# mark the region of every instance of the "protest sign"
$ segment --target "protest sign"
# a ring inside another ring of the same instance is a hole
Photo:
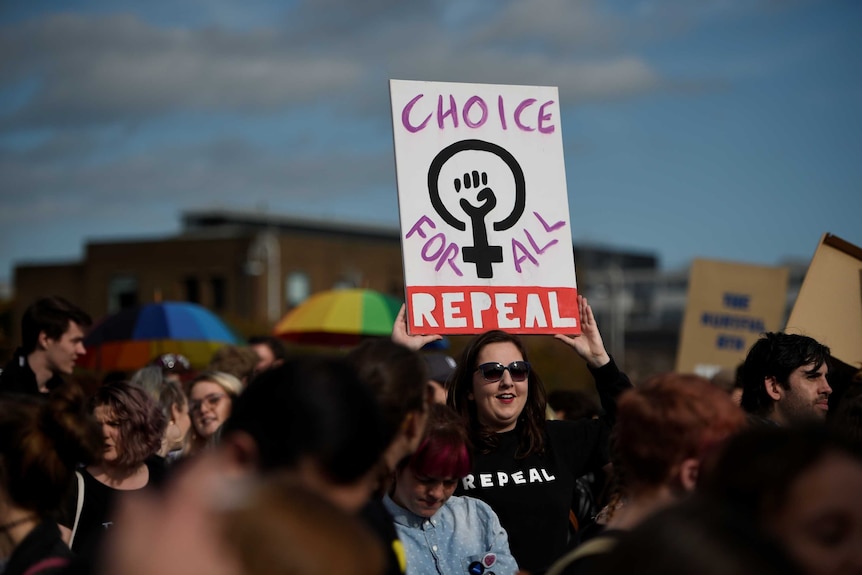
[[[733,369],[743,362],[749,349],[765,331],[779,331],[786,308],[788,269],[699,259],[692,261],[690,272],[687,303],[677,356],[676,371],[683,373],[696,373],[705,377],[711,377],[722,368]]]
[[[830,347],[832,355],[848,365],[859,367],[862,363],[862,249],[836,236],[826,233],[821,239],[810,264],[787,323],[785,331],[807,335]]]
[[[414,333],[467,334],[500,328],[515,333],[580,333],[575,275],[562,144],[558,90],[552,87],[446,83],[390,80],[390,89],[409,332]]]

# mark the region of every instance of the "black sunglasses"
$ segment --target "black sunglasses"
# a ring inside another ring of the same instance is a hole
[[[491,383],[499,382],[503,377],[505,371],[508,370],[511,378],[513,382],[521,382],[527,380],[530,372],[530,364],[525,361],[515,361],[506,366],[498,362],[490,362],[479,365],[476,370],[481,372],[485,381]]]

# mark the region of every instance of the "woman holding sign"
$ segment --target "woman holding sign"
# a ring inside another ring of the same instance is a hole
[[[524,346],[518,337],[499,330],[488,331],[475,337],[465,349],[450,383],[448,402],[466,421],[476,449],[472,472],[462,480],[456,493],[481,499],[492,507],[509,535],[510,548],[521,568],[535,574],[541,573],[570,546],[569,512],[575,502],[575,480],[582,475],[599,469],[607,463],[609,434],[616,414],[616,398],[632,385],[606,351],[587,298],[578,297],[582,334],[574,337],[558,334],[554,337],[571,347],[587,364],[595,379],[605,416],[601,419],[576,421],[546,421],[546,391],[536,371],[529,362]],[[402,309],[393,331],[393,339],[416,349],[440,336],[408,336]]]

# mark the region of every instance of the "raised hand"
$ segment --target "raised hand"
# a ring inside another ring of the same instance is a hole
[[[406,318],[406,305],[402,304],[394,323],[391,338],[394,342],[416,351],[420,350],[426,344],[436,341],[441,340],[442,336],[438,334],[424,335],[412,335],[408,333]]]
[[[573,348],[591,367],[597,368],[609,363],[610,357],[606,350],[591,308],[588,303],[587,298],[578,295],[578,304],[581,323],[581,335],[571,336],[557,333],[554,337]]]

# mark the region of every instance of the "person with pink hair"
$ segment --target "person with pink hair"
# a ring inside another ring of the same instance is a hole
[[[398,465],[393,490],[384,497],[384,504],[393,517],[406,557],[407,575],[439,575],[464,572],[479,575],[487,571],[500,575],[516,573],[518,566],[509,549],[507,533],[489,505],[477,498],[453,496],[458,481],[471,471],[471,462],[468,433],[458,414],[446,406],[434,404],[429,407],[429,416],[425,433],[416,452]]]

